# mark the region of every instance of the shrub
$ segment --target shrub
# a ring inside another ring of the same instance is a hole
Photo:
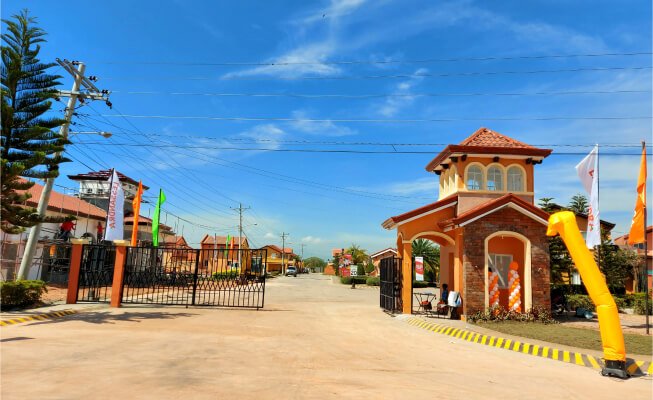
[[[369,274],[375,270],[375,268],[373,264],[372,263],[368,263],[364,268],[366,274]]]
[[[43,293],[47,292],[46,283],[40,280],[22,280],[18,281],[8,281],[0,283],[0,299],[2,309],[7,309],[30,306],[39,302]]]
[[[424,288],[428,287],[429,283],[430,282],[424,281],[413,281],[413,288]]]
[[[585,309],[589,311],[595,311],[595,306],[594,304],[588,295],[573,294],[567,296],[567,301],[568,305],[571,310],[576,310],[577,308],[581,308]]]
[[[634,298],[633,307],[635,313],[639,315],[646,315],[646,293],[635,293],[633,297]],[[649,298],[648,305],[648,312],[651,316],[653,312],[653,302]]]
[[[380,284],[380,278],[378,277],[368,277],[366,281],[366,285],[371,286],[379,286]]]
[[[225,279],[232,279],[237,278],[239,274],[238,271],[227,271],[223,272],[215,272],[212,274],[212,278],[216,280]]]
[[[626,299],[625,298],[621,296],[617,297],[618,296],[613,296],[614,298],[614,300],[619,311],[623,311],[626,308],[628,308]]]
[[[479,311],[469,316],[468,321],[472,323],[483,322],[519,321],[520,322],[536,322],[546,324],[558,323],[553,319],[550,311],[541,307],[536,307],[523,313],[518,313],[499,306],[494,306],[483,311]]]
[[[351,284],[352,282],[352,278],[353,278],[356,284],[366,284],[366,281],[368,277],[364,276],[357,276],[353,277],[349,276],[350,277],[341,277],[340,280],[342,284]]]

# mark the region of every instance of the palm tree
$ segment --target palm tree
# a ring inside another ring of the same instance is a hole
[[[368,261],[369,257],[366,250],[355,244],[352,244],[347,250],[346,248],[346,253],[351,255],[352,259],[352,264],[357,265],[363,265]]]
[[[430,241],[426,239],[418,239],[412,242],[412,252],[413,256],[419,256],[423,257],[425,273],[429,272],[434,280],[437,278],[440,266],[440,248]]]

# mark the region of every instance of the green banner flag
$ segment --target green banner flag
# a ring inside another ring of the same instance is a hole
[[[154,247],[158,247],[159,237],[158,238],[159,228],[159,223],[161,207],[164,202],[165,202],[166,198],[164,193],[161,188],[160,191],[152,222],[152,241]]]
[[[227,257],[228,251],[228,246],[230,239],[230,235],[228,234],[226,239],[224,253],[225,253],[225,257]],[[216,244],[216,249],[217,247],[217,242]]]

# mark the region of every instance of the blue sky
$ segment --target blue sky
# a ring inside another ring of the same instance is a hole
[[[542,1],[518,2],[347,0],[317,1],[138,1],[86,2],[83,10],[57,2],[4,0],[3,19],[27,6],[49,35],[40,55],[45,61],[58,57],[87,62],[87,75],[99,76],[98,87],[112,91],[113,111],[99,102],[78,109],[76,131],[107,130],[114,134],[109,140],[93,135],[75,135],[68,153],[78,161],[66,164],[56,185],[77,188],[65,175],[93,170],[113,167],[149,186],[150,201],[162,187],[168,198],[162,220],[196,244],[204,234],[236,234],[237,214],[230,209],[239,203],[252,208],[245,213],[245,230],[255,246],[281,242],[280,232],[290,232],[290,245],[298,252],[305,243],[305,256],[329,257],[329,250],[357,243],[370,252],[394,245],[394,232],[381,229],[383,219],[437,200],[437,179],[423,168],[448,143],[458,143],[482,125],[530,144],[554,149],[554,154],[538,167],[535,181],[537,198],[550,197],[563,204],[582,189],[573,169],[593,143],[627,145],[636,147],[603,147],[601,161],[601,211],[603,219],[617,223],[616,236],[627,232],[633,207],[638,157],[609,154],[637,153],[640,140],[651,141],[651,55],[523,58],[537,56],[651,52],[651,5],[649,1]],[[402,146],[398,149],[426,151],[431,154],[366,154],[359,151],[392,150],[389,146],[357,145],[351,143],[430,143],[434,146]],[[224,147],[270,150],[311,149],[347,149],[359,153],[324,153],[228,150]],[[250,94],[318,94],[332,97],[256,96]],[[178,117],[257,118],[261,120],[182,119]],[[551,117],[619,117],[615,119],[540,119]],[[387,122],[403,120],[452,119],[444,122]],[[385,122],[341,122],[350,119],[381,120]],[[532,94],[553,92],[595,92],[579,94]],[[62,89],[70,89],[71,79],[65,76]],[[414,62],[435,59],[455,59],[451,61]],[[360,61],[364,63],[332,63],[339,61]]]

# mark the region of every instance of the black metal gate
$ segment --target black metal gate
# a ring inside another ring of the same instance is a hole
[[[187,248],[176,248],[130,247],[127,251],[122,297],[122,303],[174,305],[186,305],[252,308],[264,308],[265,272],[262,265],[268,253],[263,249],[245,249],[241,250],[225,249],[200,250]]]
[[[82,253],[82,258],[80,267],[79,284],[77,302],[110,302],[111,298],[111,293],[110,289],[112,285],[114,272],[115,260],[115,246],[109,245],[88,244],[83,246]]]
[[[396,312],[400,312],[402,308],[401,291],[401,258],[389,257],[380,260],[380,307],[385,311],[393,313]]]

